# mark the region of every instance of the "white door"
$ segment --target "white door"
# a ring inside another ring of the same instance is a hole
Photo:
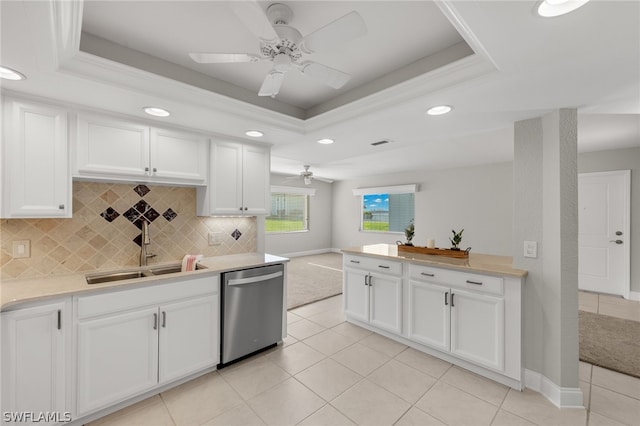
[[[68,167],[67,111],[61,108],[18,101],[7,100],[5,104],[5,132],[2,139],[4,177],[3,175],[2,218],[44,218],[71,217],[71,179]]]
[[[66,399],[67,386],[66,351],[66,337],[70,331],[67,319],[71,317],[65,314],[69,311],[69,305],[63,302],[3,313],[1,317],[2,329],[2,406],[0,410],[3,414],[1,424],[25,424],[20,422],[6,422],[5,412],[18,414],[26,412],[38,413],[43,412],[55,412],[62,413],[69,411]]]
[[[256,215],[265,215],[269,213],[271,196],[270,191],[270,152],[268,148],[245,145],[243,148],[243,206],[245,213]]]
[[[190,373],[217,365],[219,358],[219,322],[218,295],[210,295],[194,299],[167,304],[160,307],[159,361],[159,382],[164,383],[185,376]]]
[[[579,174],[579,196],[578,200],[579,216],[579,289],[584,290],[619,295],[629,298],[630,279],[630,170]]]
[[[364,322],[369,322],[369,290],[368,281],[369,277],[367,272],[348,269],[344,269],[343,289],[344,305],[345,314],[349,316]]]
[[[486,366],[500,371],[504,370],[504,332],[505,328],[504,319],[504,299],[460,290],[452,290],[450,303],[451,315],[451,352],[454,354],[478,364]]]
[[[370,323],[375,326],[399,334],[402,332],[401,316],[402,312],[402,279],[373,273],[369,279],[370,305]]]
[[[159,309],[155,307],[81,322],[78,326],[78,370],[77,407],[78,415],[83,415],[140,393],[158,384],[158,339]]]
[[[411,340],[446,351],[450,350],[450,316],[449,301],[450,295],[449,288],[437,285],[410,280],[409,283],[409,290],[408,335]]]
[[[205,184],[207,179],[208,147],[208,140],[203,136],[163,129],[151,128],[151,176],[177,182],[183,181],[187,183]]]

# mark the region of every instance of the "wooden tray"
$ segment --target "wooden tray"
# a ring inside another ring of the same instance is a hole
[[[468,258],[470,249],[469,247],[467,250],[455,250],[439,248],[431,248],[416,246],[398,245],[398,252],[418,253],[422,254],[437,255],[450,257],[457,258]]]

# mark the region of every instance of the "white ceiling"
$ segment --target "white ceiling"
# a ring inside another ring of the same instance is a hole
[[[272,168],[274,172],[297,174],[304,164],[311,164],[315,175],[339,179],[415,170],[443,169],[512,160],[513,121],[539,116],[558,108],[579,108],[579,151],[640,147],[640,2],[593,0],[570,15],[545,20],[533,14],[536,1],[523,1],[305,2],[286,2],[295,10],[294,25],[304,34],[353,9],[361,12],[372,39],[351,42],[341,51],[321,58],[329,65],[354,72],[354,80],[332,100],[333,91],[308,85],[304,76],[283,85],[282,99],[255,100],[255,81],[262,81],[252,64],[230,65],[244,70],[217,69],[228,65],[203,66],[189,63],[179,52],[222,49],[241,52],[254,46],[251,34],[225,14],[224,2],[180,2],[184,8],[170,10],[171,2],[85,4],[85,23],[109,43],[94,38],[91,46],[109,50],[118,63],[79,50],[82,9],[76,2],[0,2],[2,31],[0,57],[2,65],[11,66],[29,76],[24,82],[2,82],[4,89],[62,100],[73,104],[145,118],[140,108],[149,104],[167,107],[173,115],[163,122],[210,132],[226,138],[245,139],[244,131],[254,127],[266,133],[262,139],[272,145]],[[450,33],[452,26],[476,53],[465,56],[445,48],[459,36]],[[445,103],[455,107],[450,114],[438,117],[424,116],[428,106]],[[126,13],[116,19],[116,9],[147,10],[144,14]],[[314,142],[321,137],[332,137],[337,143],[326,146]],[[369,143],[383,139],[392,141],[388,144],[373,148]],[[433,17],[438,27],[433,35],[427,23]],[[387,42],[407,50],[375,47]],[[391,26],[390,40],[378,38]],[[184,29],[167,37],[168,28]],[[218,25],[206,25],[223,16]]]

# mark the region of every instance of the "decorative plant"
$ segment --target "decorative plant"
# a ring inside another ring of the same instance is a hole
[[[414,224],[412,218],[409,225],[405,228],[404,232],[405,232],[406,241],[405,245],[409,245],[409,246],[413,245],[411,241],[412,241],[413,238],[415,233],[415,229]]]
[[[458,245],[461,243],[462,239],[462,234],[464,230],[463,228],[461,231],[457,233],[454,229],[453,231],[452,229],[453,237],[449,239],[452,244],[452,249],[456,249],[457,250],[459,249]]]

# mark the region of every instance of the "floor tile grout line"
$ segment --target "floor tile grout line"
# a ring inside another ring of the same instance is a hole
[[[619,391],[610,389],[601,385],[597,384],[590,384],[590,394],[589,403],[591,400],[591,393],[593,386],[597,387],[597,388],[605,390],[616,394],[624,397],[638,401],[640,401],[640,398],[637,398],[633,396],[628,395]]]
[[[164,399],[163,394],[163,392],[162,392],[158,394],[160,398],[160,399],[168,413],[171,420],[174,426],[177,426],[177,422],[174,418],[169,407]]]

